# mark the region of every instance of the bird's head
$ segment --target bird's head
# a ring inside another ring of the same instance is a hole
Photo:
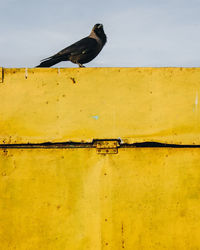
[[[92,33],[93,31],[96,35],[97,36],[102,39],[105,40],[106,43],[106,36],[104,32],[103,25],[99,23],[98,23],[96,24],[95,24],[92,30]]]
[[[94,25],[93,30],[96,34],[101,34],[103,32],[104,34],[103,25],[98,23]]]

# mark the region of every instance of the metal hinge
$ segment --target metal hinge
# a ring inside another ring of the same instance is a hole
[[[0,83],[4,82],[3,81],[3,69],[4,68],[0,67]]]
[[[95,147],[96,145],[97,153],[102,154],[117,154],[118,152],[118,147],[120,146],[120,142],[117,140],[98,140],[94,142]]]

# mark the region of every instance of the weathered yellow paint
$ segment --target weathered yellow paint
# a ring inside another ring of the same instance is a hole
[[[17,144],[24,143],[23,148],[6,148],[0,147],[0,249],[7,250],[87,250],[115,250],[119,249],[138,250],[160,250],[164,249],[189,250],[200,249],[200,148],[133,148],[128,143],[152,141],[181,144],[200,145],[200,115],[199,102],[200,68],[102,68],[68,69],[0,69],[0,144]],[[90,148],[85,144],[81,144],[83,148],[74,147],[58,148],[32,148],[26,143],[59,142],[71,141],[82,142],[90,142],[95,139],[108,139],[106,142],[99,140]],[[120,148],[118,137],[125,145]]]
[[[0,83],[2,83],[3,79],[3,69],[4,68],[0,67]]]
[[[0,249],[35,250],[61,250],[89,250],[107,249],[112,250],[120,249],[137,250],[160,250],[165,249],[187,250],[200,248],[200,197],[199,193],[200,187],[200,149],[140,148],[120,148],[117,155],[105,155],[97,154],[95,148],[80,148],[76,149],[0,149],[0,193],[1,197],[0,208]]]
[[[39,69],[4,69],[4,77],[3,82],[0,86],[0,98],[1,102],[0,117],[0,143],[27,143],[77,141],[92,141],[92,139],[116,139],[120,137],[125,143],[152,141],[181,144],[200,144],[200,109],[199,104],[200,68],[95,68],[73,69]]]

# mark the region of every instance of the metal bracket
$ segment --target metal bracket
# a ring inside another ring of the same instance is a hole
[[[0,83],[4,82],[3,81],[3,69],[4,68],[0,67]]]
[[[118,148],[120,145],[119,141],[117,140],[99,140],[94,143],[95,147],[96,145],[97,153],[100,154],[117,154],[118,152]]]

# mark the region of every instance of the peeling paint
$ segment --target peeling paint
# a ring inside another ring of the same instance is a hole
[[[195,104],[197,107],[198,103],[198,91],[196,94]]]
[[[28,68],[25,68],[25,79],[29,78],[28,77]]]
[[[119,137],[118,139],[121,141],[119,142],[123,144],[124,143],[123,139]]]
[[[99,116],[97,115],[91,117],[94,119],[97,120],[99,119]]]

